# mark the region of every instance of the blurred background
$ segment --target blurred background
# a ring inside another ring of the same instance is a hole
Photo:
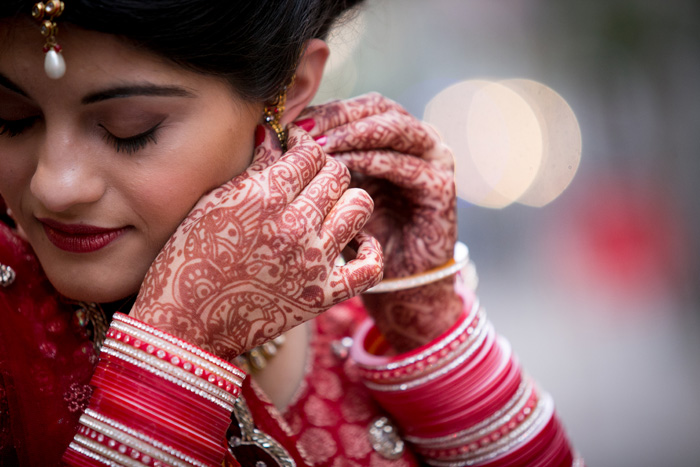
[[[582,0],[565,2],[553,0],[369,0],[361,14],[347,20],[331,37],[332,57],[318,101],[378,91],[435,125],[456,153],[460,239],[468,245],[479,274],[478,293],[498,331],[509,338],[524,365],[553,396],[573,442],[590,466],[700,466],[700,133],[700,2],[693,0]]]

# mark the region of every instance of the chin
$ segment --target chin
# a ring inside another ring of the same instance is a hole
[[[69,277],[55,278],[49,277],[49,279],[59,293],[68,298],[74,300],[87,302],[106,303],[119,301],[134,295],[138,292],[140,284],[124,284],[115,287],[114,283],[106,284],[95,281],[90,282],[88,281],[82,282],[70,281]]]

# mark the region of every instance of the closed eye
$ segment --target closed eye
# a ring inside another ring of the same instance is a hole
[[[163,122],[161,121],[144,132],[128,137],[118,137],[114,135],[106,128],[102,125],[100,125],[105,131],[104,139],[115,148],[116,152],[123,152],[128,154],[132,154],[144,148],[150,143],[157,144],[157,131]]]
[[[4,136],[13,137],[18,136],[26,130],[32,127],[39,118],[38,116],[34,116],[16,120],[12,120],[0,119],[0,136]]]

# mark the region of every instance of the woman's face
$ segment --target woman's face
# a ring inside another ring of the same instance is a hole
[[[34,248],[51,282],[62,293],[74,299],[108,302],[136,293],[148,268],[165,242],[202,195],[245,170],[252,157],[255,127],[259,122],[262,105],[247,103],[237,97],[227,84],[215,78],[187,71],[111,36],[62,25],[58,37],[68,69],[63,79],[49,80],[43,69],[42,36],[30,22],[0,28],[0,193]]]

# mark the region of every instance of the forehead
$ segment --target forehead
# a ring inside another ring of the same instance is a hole
[[[82,94],[109,85],[133,82],[146,82],[174,84],[194,89],[209,84],[204,76],[185,69],[149,51],[139,48],[127,40],[113,35],[90,31],[68,24],[60,24],[56,42],[61,46],[67,69],[64,77],[57,80],[48,79],[44,71],[43,38],[38,27],[29,20],[9,21],[0,22],[0,73],[32,97],[40,100],[49,96]]]

